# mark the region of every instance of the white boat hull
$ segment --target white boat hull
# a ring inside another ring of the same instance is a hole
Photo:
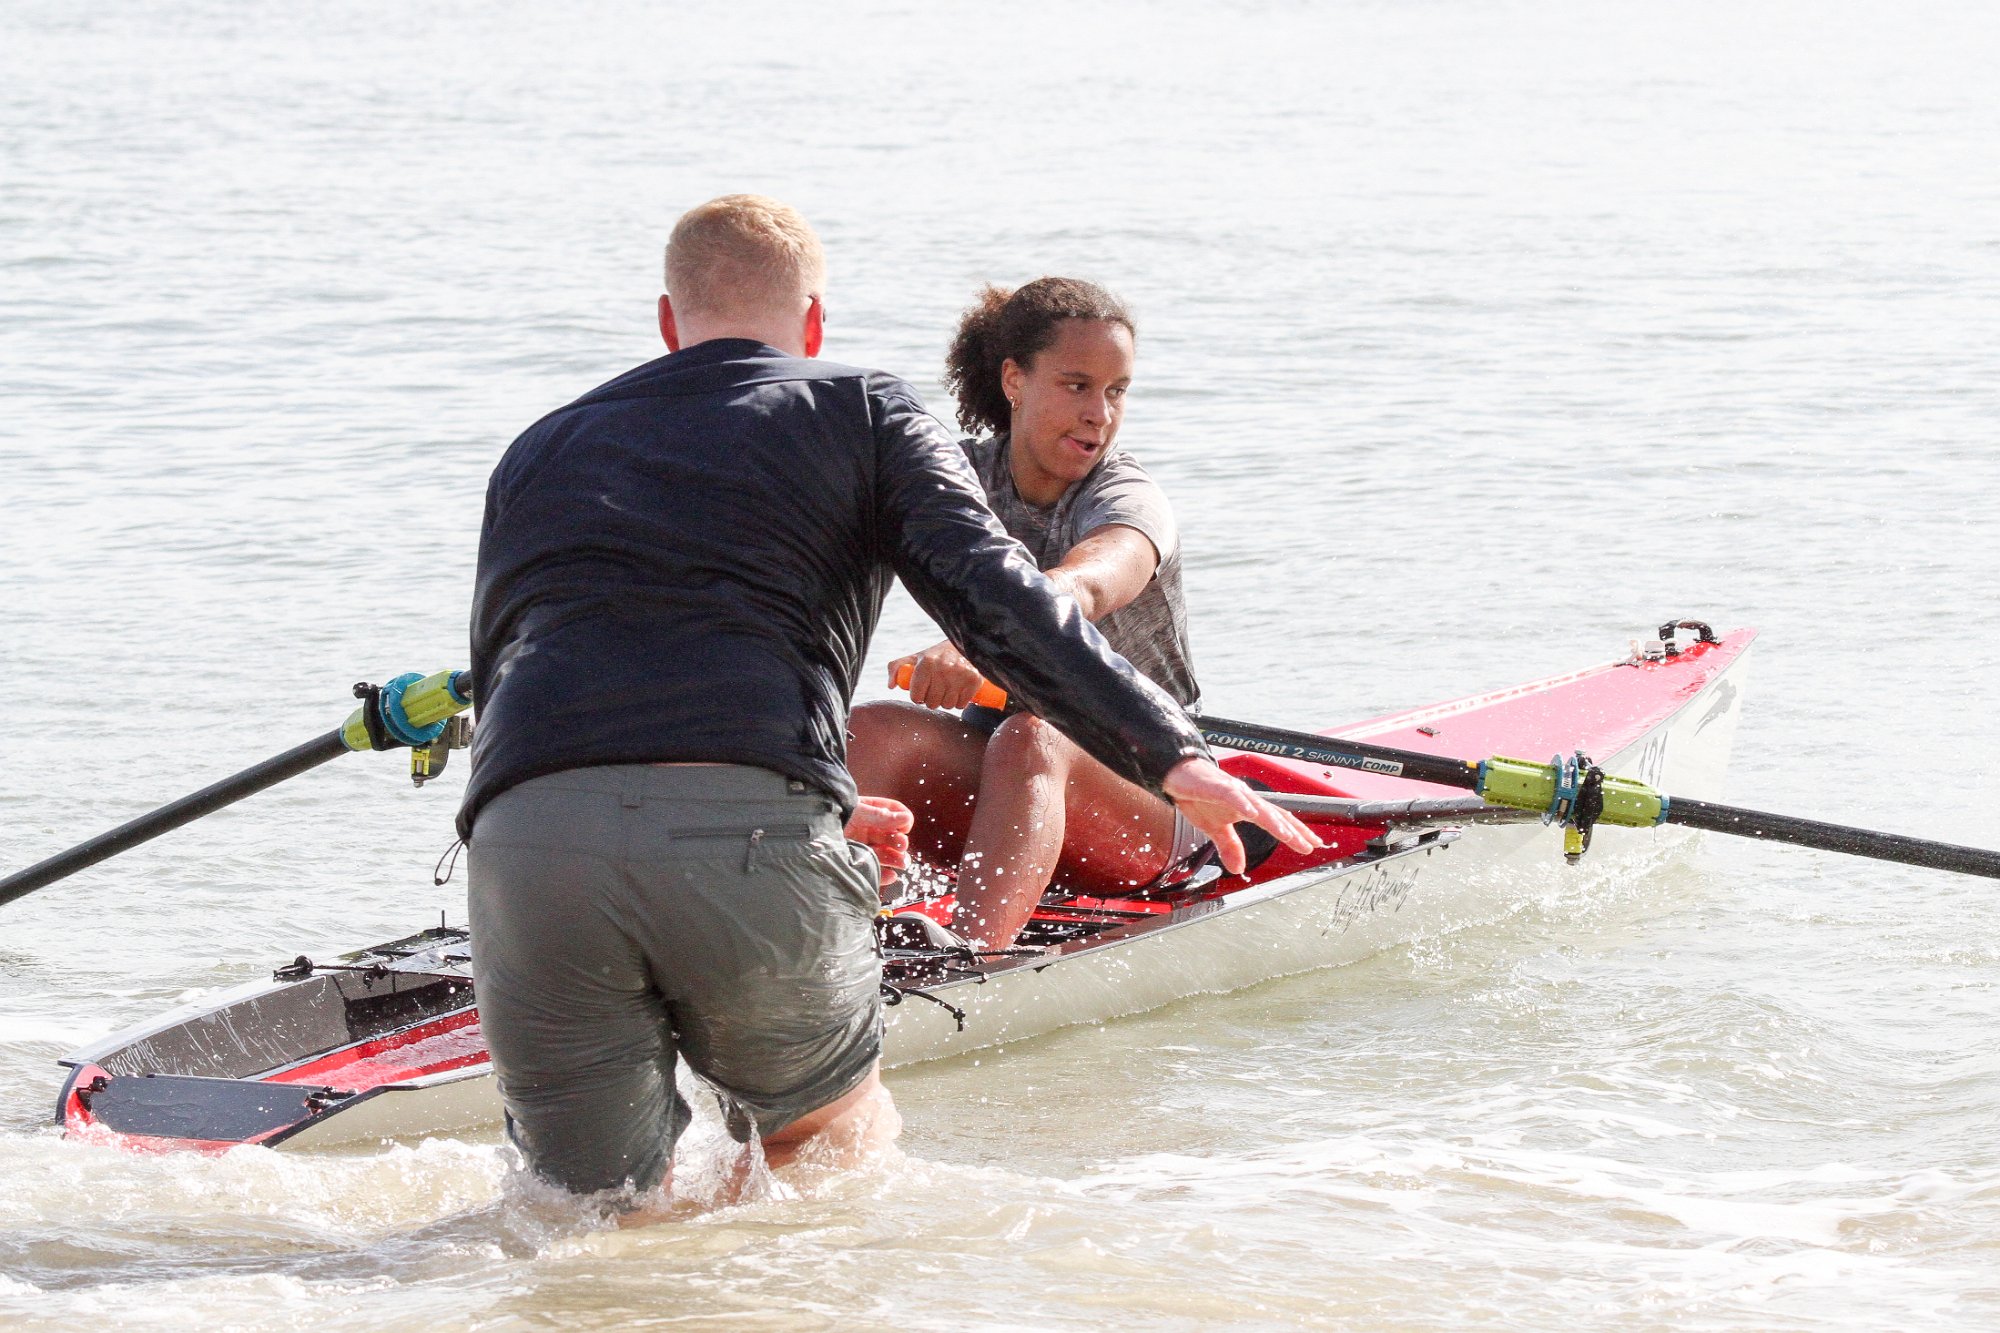
[[[884,1065],[890,1070],[1152,1010],[1190,996],[1233,991],[1280,977],[1353,963],[1402,944],[1489,921],[1563,873],[1613,874],[1635,863],[1653,864],[1663,847],[1692,838],[1685,830],[1599,828],[1587,858],[1577,869],[1562,864],[1559,832],[1531,823],[1476,826],[1454,841],[1435,840],[1372,863],[1308,871],[1173,913],[1159,922],[1094,937],[1090,948],[927,989],[964,1011],[964,1025],[940,1005],[909,999],[886,1010]],[[1740,661],[1677,712],[1605,762],[1605,768],[1698,800],[1719,796],[1739,712],[1744,670]],[[502,1114],[495,1084],[484,1067],[422,1086],[400,1086],[284,1140],[286,1149],[349,1146],[493,1127]]]

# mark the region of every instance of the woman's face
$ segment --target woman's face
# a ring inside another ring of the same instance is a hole
[[[1071,486],[1083,478],[1110,448],[1118,430],[1134,364],[1135,347],[1131,332],[1117,321],[1070,319],[1059,324],[1054,340],[1024,367],[1010,358],[1002,366],[1003,387],[1012,405],[1012,466],[1017,489],[1025,500],[1038,505],[1053,504]]]

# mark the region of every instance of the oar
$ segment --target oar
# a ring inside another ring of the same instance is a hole
[[[1332,766],[1351,768],[1471,790],[1491,804],[1567,819],[1574,815],[1590,770],[1576,762],[1542,763],[1496,756],[1482,761],[1468,761],[1206,716],[1195,719],[1205,738],[1216,745]],[[2000,879],[2000,852],[1886,833],[1661,794],[1647,785],[1626,779],[1599,776],[1602,807],[1591,821],[1634,828],[1670,824]]]
[[[1573,862],[1587,847],[1595,823],[1638,828],[1671,824],[1991,878],[2000,878],[2000,852],[1664,795],[1644,783],[1605,775],[1581,756],[1544,763],[1498,756],[1468,761],[1204,715],[1193,719],[1208,742],[1228,748],[1466,789],[1495,806],[1541,814],[1566,825],[1565,854]],[[981,704],[1004,707],[1004,695],[988,682]]]
[[[1258,793],[1272,804],[1305,818],[1349,824],[1380,824],[1406,826],[1433,824],[1503,824],[1532,822],[1540,818],[1538,813],[1489,804],[1476,796],[1379,801],[1267,791]]]
[[[412,772],[421,781],[442,767],[442,753],[432,753],[449,719],[471,705],[470,673],[445,671],[423,678],[412,672],[380,686],[358,685],[355,693],[364,701],[340,728],[293,748],[0,880],[0,906],[348,752],[410,746],[419,753]]]

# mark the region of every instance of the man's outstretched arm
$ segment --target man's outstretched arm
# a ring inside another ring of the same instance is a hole
[[[878,510],[883,520],[884,551],[911,594],[984,673],[1113,771],[1174,801],[1190,821],[1214,839],[1226,867],[1238,873],[1246,858],[1232,823],[1247,819],[1301,853],[1320,845],[1302,822],[1266,801],[1215,765],[1197,728],[1177,703],[1109,647],[1072,597],[1060,593],[993,516],[959,446],[901,385],[877,403]]]

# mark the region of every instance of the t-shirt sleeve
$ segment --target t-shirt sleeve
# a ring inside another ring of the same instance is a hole
[[[1129,463],[1110,472],[1081,500],[1073,529],[1081,538],[1110,525],[1128,526],[1144,534],[1153,545],[1161,564],[1172,558],[1178,550],[1178,525],[1164,491],[1137,465]]]

